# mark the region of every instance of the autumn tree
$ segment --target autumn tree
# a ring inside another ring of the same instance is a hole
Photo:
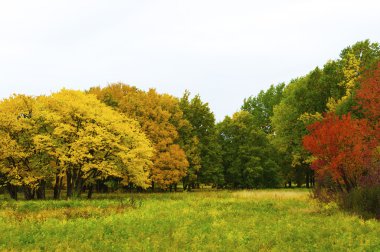
[[[372,122],[372,124],[376,127],[380,126],[380,98],[379,100],[380,94],[380,61],[374,69],[369,71],[361,77],[360,82],[360,88],[357,90],[355,99],[358,105],[357,110],[360,111],[363,116]]]
[[[33,138],[37,153],[43,153],[49,156],[51,170],[54,174],[54,197],[59,198],[63,178],[66,178],[67,197],[79,196],[84,187],[88,187],[88,197],[91,197],[93,186],[97,180],[111,177],[116,178],[122,183],[127,184],[131,182],[145,188],[149,185],[149,169],[153,152],[150,142],[141,131],[137,122],[115,111],[98,101],[96,97],[79,91],[63,90],[48,97],[41,97],[39,103],[39,113],[33,114],[39,121],[39,133]]]
[[[360,118],[353,118],[350,113],[340,117],[332,113],[327,114],[322,120],[314,123],[308,127],[310,134],[304,137],[303,142],[306,149],[312,153],[313,157],[312,167],[316,170],[320,183],[320,187],[332,187],[342,192],[349,193],[352,189],[362,186],[378,185],[380,181],[378,178],[380,171],[378,166],[379,162],[379,151],[380,137],[379,133],[380,105],[379,99],[380,95],[380,64],[378,63],[375,68],[368,70],[358,78],[360,88],[355,91],[353,100],[359,105],[355,107],[356,115]],[[334,183],[325,184],[330,179]]]
[[[342,73],[342,79],[337,84],[343,91],[342,97],[330,97],[327,106],[330,112],[333,112],[342,115],[350,112],[355,115],[355,110],[352,109],[356,106],[354,98],[356,89],[360,87],[360,83],[361,75],[372,69],[380,58],[380,47],[378,43],[372,43],[368,40],[358,42],[351,46],[349,46],[342,50],[338,63]]]
[[[36,126],[37,122],[36,117],[36,99],[32,97],[23,95],[15,95],[0,102],[0,171],[2,183],[6,187],[12,199],[17,199],[17,191],[20,186],[24,193],[26,199],[33,199],[37,193],[37,198],[44,198],[44,187],[48,174],[47,167],[48,163],[45,155],[36,154],[36,148],[33,139],[38,132]]]
[[[374,148],[376,147],[377,142],[372,136],[374,132],[370,127],[366,119],[353,119],[350,114],[340,117],[330,113],[321,121],[316,122],[308,127],[310,134],[303,137],[303,143],[306,149],[312,153],[314,160],[312,164],[313,169],[315,170],[320,181],[323,181],[327,177],[331,177],[337,189],[343,192],[349,192],[359,185],[359,181],[366,173],[372,161]]]
[[[357,104],[356,110],[360,117],[364,118],[368,121],[370,126],[373,131],[373,136],[377,142],[377,146],[375,150],[373,164],[369,169],[366,184],[372,185],[376,185],[380,186],[380,119],[380,61],[375,65],[375,69],[371,69],[361,76],[360,81],[360,88],[356,91],[355,101]]]
[[[179,131],[188,124],[184,118],[177,99],[167,94],[158,94],[153,88],[146,92],[130,86],[120,83],[116,83],[108,86],[102,89],[98,87],[91,88],[89,92],[97,95],[99,99],[108,105],[112,106],[126,115],[137,120],[140,124],[142,129],[151,141],[155,150],[153,158],[153,164],[150,170],[150,177],[152,181],[152,189],[155,184],[165,189],[175,185],[186,175],[189,164],[184,150],[180,147]]]
[[[327,62],[322,69],[318,68],[315,69],[305,76],[293,80],[285,87],[282,100],[274,109],[274,113],[271,119],[273,129],[275,133],[272,139],[273,144],[284,154],[288,156],[295,171],[294,178],[299,186],[304,181],[308,184],[313,172],[308,168],[310,160],[310,155],[304,149],[302,143],[302,137],[307,134],[306,127],[316,121],[322,119],[322,114],[328,111],[340,114],[341,115],[351,111],[355,104],[353,99],[355,91],[358,87],[359,76],[375,62],[379,58],[380,54],[379,45],[366,40],[355,44],[344,49],[341,54],[339,59]]]

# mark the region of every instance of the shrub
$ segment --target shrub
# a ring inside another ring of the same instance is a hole
[[[340,201],[340,204],[343,209],[360,214],[365,218],[375,218],[380,219],[380,185],[370,187],[362,188],[357,188],[353,190],[346,194],[343,194]]]

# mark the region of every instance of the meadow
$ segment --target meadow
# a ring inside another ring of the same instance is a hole
[[[0,203],[0,251],[6,251],[174,251],[380,251],[380,222],[373,219],[364,220],[357,216],[341,211],[333,204],[320,204],[310,198],[310,192],[306,190],[284,189],[278,190],[228,191],[192,192],[143,194],[127,194],[95,195],[93,200],[75,200],[17,201],[9,200],[2,196]]]

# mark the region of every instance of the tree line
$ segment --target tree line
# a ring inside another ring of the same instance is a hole
[[[363,174],[367,172],[368,160],[375,160],[374,150],[379,146],[376,132],[378,125],[378,77],[372,77],[380,57],[379,45],[366,40],[345,48],[337,59],[328,61],[322,68],[318,67],[306,75],[294,79],[287,84],[280,83],[244,100],[240,111],[218,123],[208,105],[199,95],[192,96],[188,90],[179,98],[166,94],[159,94],[154,88],[146,91],[121,83],[115,83],[103,88],[95,87],[85,91],[62,90],[47,96],[14,95],[0,102],[0,185],[8,191],[11,197],[17,199],[17,192],[23,191],[26,199],[45,198],[45,189],[52,189],[54,199],[62,198],[61,191],[66,190],[66,197],[76,197],[86,192],[89,199],[94,191],[104,192],[120,188],[135,190],[176,190],[178,184],[182,184],[184,190],[192,190],[202,184],[209,184],[216,188],[255,188],[327,185],[331,188],[347,188],[344,180],[328,169],[354,169],[336,167],[357,167]],[[357,146],[351,142],[343,142],[334,149],[323,140],[338,144],[338,139],[321,139],[324,135],[337,136],[327,125],[341,125],[334,130],[346,129],[347,134],[338,138],[365,142],[354,150],[365,148],[361,153],[345,151],[347,156],[333,157],[342,146]],[[360,182],[353,183],[350,177],[350,186],[355,188]],[[360,172],[354,177],[361,180]],[[353,128],[343,128],[346,124]],[[349,137],[356,131],[355,137]]]

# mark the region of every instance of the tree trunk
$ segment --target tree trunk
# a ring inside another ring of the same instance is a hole
[[[152,189],[152,192],[154,192],[154,184],[153,180],[151,185]]]
[[[46,197],[45,191],[46,185],[46,181],[42,180],[41,180],[38,188],[36,192],[37,199],[45,199]]]
[[[97,193],[101,193],[101,185],[102,181],[101,180],[97,180],[96,183],[96,191]]]
[[[34,199],[35,195],[35,190],[31,188],[28,186],[23,186],[23,189],[25,200],[30,200]]]
[[[78,173],[78,176],[76,180],[75,187],[75,197],[80,197],[83,189],[83,180],[79,175]]]
[[[68,198],[72,197],[73,193],[72,175],[71,171],[67,170],[66,174],[67,182],[67,198]]]
[[[54,187],[54,193],[53,198],[56,199],[60,199],[61,195],[62,184],[63,178],[57,175],[56,176]]]
[[[306,183],[306,188],[310,188],[310,183],[309,185],[310,179],[310,173],[308,169],[306,172],[306,179],[305,177]]]
[[[90,199],[92,198],[93,190],[93,185],[91,184],[88,189],[88,191],[87,198]]]
[[[17,194],[17,186],[13,185],[8,183],[7,186],[7,190],[9,194],[12,199],[16,200],[18,199]]]

